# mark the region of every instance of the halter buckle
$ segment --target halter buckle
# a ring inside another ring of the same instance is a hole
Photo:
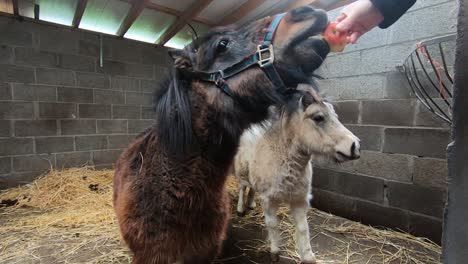
[[[273,64],[274,60],[274,55],[273,46],[274,45],[270,44],[266,47],[262,46],[264,45],[259,45],[258,44],[256,53],[258,54],[258,65],[262,68],[263,68],[268,65]]]

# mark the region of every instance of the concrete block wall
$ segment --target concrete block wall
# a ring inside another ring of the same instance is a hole
[[[449,126],[425,109],[410,91],[405,77],[397,71],[396,66],[401,65],[418,42],[456,32],[456,0],[425,0],[419,1],[395,24],[387,30],[375,29],[362,37],[358,44],[348,46],[344,53],[330,55],[319,73],[326,79],[319,82],[322,91],[334,98],[337,112],[342,122],[362,140],[362,156],[360,160],[340,165],[323,166],[315,169],[314,180],[315,206],[349,218],[359,220],[365,223],[398,228],[440,242],[442,227],[442,216],[446,198],[446,184],[447,173],[446,150],[450,135]],[[335,10],[329,13],[331,20],[339,14],[339,10]]]
[[[28,182],[50,168],[62,168],[75,166],[94,165],[99,168],[110,167],[120,153],[135,136],[147,127],[153,124],[151,105],[152,92],[167,68],[169,62],[166,49],[129,40],[103,37],[103,68],[99,64],[99,34],[17,20],[0,16],[0,189]]]

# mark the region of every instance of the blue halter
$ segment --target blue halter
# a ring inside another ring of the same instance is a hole
[[[215,72],[193,72],[199,79],[213,83],[226,94],[233,97],[233,93],[225,80],[257,64],[266,74],[278,91],[283,92],[287,89],[273,64],[274,60],[274,51],[272,43],[276,30],[280,22],[286,13],[275,15],[275,16],[269,26],[262,43],[257,46],[257,50],[251,55],[247,57],[243,60],[222,70]]]

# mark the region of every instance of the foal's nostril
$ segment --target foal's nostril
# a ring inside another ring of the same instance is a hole
[[[356,145],[354,141],[351,147],[351,154],[354,155],[356,149]]]

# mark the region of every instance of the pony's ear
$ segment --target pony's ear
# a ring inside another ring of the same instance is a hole
[[[174,65],[177,68],[183,68],[187,69],[188,68],[192,68],[192,65],[189,57],[184,49],[170,49],[168,52],[169,56],[173,59]]]

